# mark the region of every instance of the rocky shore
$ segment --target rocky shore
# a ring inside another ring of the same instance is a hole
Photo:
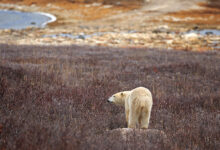
[[[214,18],[219,16],[220,9],[201,5],[191,5],[190,11],[188,11],[189,6],[181,7],[186,12],[189,14],[184,17],[175,12],[169,12],[169,8],[165,9],[155,7],[154,4],[149,3],[150,7],[146,4],[142,6],[126,7],[111,5],[104,5],[100,3],[81,4],[71,4],[78,9],[65,8],[61,5],[57,5],[50,3],[44,6],[16,4],[0,4],[0,9],[42,12],[51,13],[57,17],[57,21],[48,25],[44,28],[29,28],[22,30],[14,30],[10,29],[4,30],[0,30],[0,43],[36,45],[69,45],[73,44],[86,45],[96,45],[118,47],[143,47],[165,49],[167,49],[201,51],[212,50],[220,50],[220,37],[219,33],[220,25],[220,21],[218,18],[213,21]],[[204,11],[204,13],[209,12],[208,16],[206,18],[196,17],[191,16],[189,19],[191,9],[194,14]],[[91,13],[84,13],[88,9]],[[212,23],[206,24],[205,21],[210,23],[212,18]],[[203,30],[203,34],[199,32]],[[201,25],[198,21],[202,22]]]

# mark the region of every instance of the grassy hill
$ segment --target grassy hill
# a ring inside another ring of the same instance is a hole
[[[125,149],[133,148],[140,149],[146,148],[145,136],[139,131],[135,131],[129,135],[129,140],[122,138],[116,139],[121,136],[118,129],[126,127],[124,109],[107,103],[107,98],[115,92],[125,90],[129,90],[139,86],[144,86],[148,88],[152,91],[154,103],[149,128],[158,130],[164,133],[170,142],[170,146],[156,142],[156,149],[219,149],[219,141],[220,137],[219,133],[220,85],[220,53],[216,51],[200,53],[192,52],[143,49],[132,48],[128,49],[104,47],[58,46],[24,46],[0,45],[0,149],[100,149],[104,148]],[[148,141],[155,141],[155,135]]]

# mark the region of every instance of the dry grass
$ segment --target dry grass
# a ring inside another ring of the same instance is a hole
[[[85,47],[71,46],[67,47],[25,46],[18,46],[0,45],[0,149],[101,149],[101,147],[106,147],[110,150],[113,143],[115,149],[127,149],[131,148],[142,149],[140,145],[144,143],[144,139],[129,141],[129,143],[116,144],[108,139],[114,139],[115,134],[109,134],[108,130],[119,128],[126,127],[124,116],[124,109],[117,107],[106,102],[107,98],[113,93],[123,90],[128,90],[140,86],[144,86],[150,89],[153,94],[154,102],[150,124],[150,128],[164,131],[169,139],[173,149],[209,149],[216,150],[220,148],[220,136],[219,132],[220,120],[220,116],[219,112],[220,108],[220,52],[214,52],[198,53],[179,51],[166,51],[143,49],[124,49],[101,47]],[[109,137],[102,136],[107,134]]]

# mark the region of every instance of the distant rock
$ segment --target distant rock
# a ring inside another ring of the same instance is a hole
[[[104,5],[103,8],[112,8],[114,6],[110,5]]]
[[[166,25],[162,25],[164,26],[160,26],[152,31],[154,33],[169,33],[170,31],[169,32],[169,27]]]
[[[199,28],[198,26],[195,26],[191,29],[196,30],[200,29]]]
[[[81,39],[85,40],[86,39],[84,35],[79,35],[78,38]]]
[[[101,3],[92,3],[91,5],[95,7],[101,6],[103,4]]]
[[[197,40],[199,36],[198,34],[194,33],[188,33],[184,35],[185,40]]]

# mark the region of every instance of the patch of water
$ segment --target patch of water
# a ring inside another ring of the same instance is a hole
[[[192,30],[187,33],[195,33],[199,34],[203,36],[209,35],[213,35],[220,36],[220,30],[214,29],[205,29],[201,30]]]
[[[24,29],[28,27],[45,27],[45,25],[56,20],[56,17],[50,14],[45,13],[41,12],[25,12],[6,10],[0,10],[0,29]]]

